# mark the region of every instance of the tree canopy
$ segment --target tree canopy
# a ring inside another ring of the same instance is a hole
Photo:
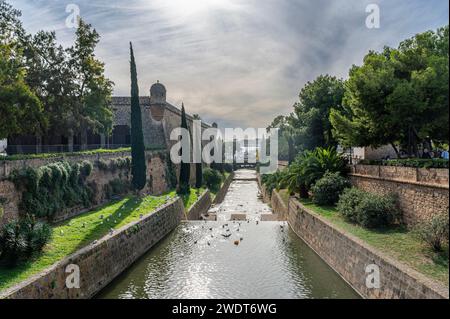
[[[99,35],[93,27],[81,20],[75,34],[75,42],[71,47],[65,48],[57,44],[55,32],[40,31],[33,35],[27,34],[20,21],[21,13],[6,2],[0,0],[0,41],[2,46],[0,59],[5,66],[2,70],[2,79],[5,83],[5,90],[0,91],[0,100],[4,101],[1,111],[8,115],[0,117],[0,127],[9,129],[0,132],[0,138],[18,134],[32,134],[44,136],[63,135],[69,137],[75,134],[81,134],[82,144],[86,144],[86,131],[109,134],[112,129],[112,113],[110,102],[113,84],[104,74],[104,64],[95,57],[95,49],[100,39]],[[6,92],[6,83],[10,84],[15,81],[21,84],[15,86],[18,94],[12,94],[18,97],[22,97],[20,103],[10,98],[12,86]],[[37,99],[37,106],[31,104],[33,99]],[[16,111],[21,104],[23,111]],[[31,98],[24,99],[24,94]]]
[[[363,66],[353,66],[350,71],[348,80],[345,85],[344,103],[344,109],[333,108],[330,119],[334,129],[334,136],[345,146],[379,146],[387,144],[399,144],[407,148],[411,156],[416,152],[415,147],[419,141],[429,136],[434,139],[448,143],[449,128],[448,123],[449,109],[448,76],[448,25],[434,32],[430,31],[422,33],[402,42],[397,49],[386,47],[383,52],[370,52],[364,59]]]

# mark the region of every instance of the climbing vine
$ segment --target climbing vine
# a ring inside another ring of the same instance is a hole
[[[106,161],[101,159],[97,161],[97,165],[100,170],[114,172],[118,170],[127,170],[127,171],[131,170],[131,157],[123,157],[121,158],[117,158],[109,160],[111,161]]]
[[[51,218],[56,213],[66,208],[82,205],[87,207],[93,202],[94,196],[93,189],[86,182],[87,177],[91,174],[93,167],[92,163],[88,161],[84,161],[81,163],[75,163],[71,164],[66,161],[52,163],[38,168],[29,167],[22,169],[13,171],[9,178],[22,193],[22,200],[19,206],[22,212],[32,214],[41,217]]]

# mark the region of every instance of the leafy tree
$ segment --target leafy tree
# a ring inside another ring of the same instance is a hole
[[[51,136],[59,135],[72,136],[74,133],[72,129],[75,125],[74,109],[68,106],[72,105],[75,88],[73,81],[73,76],[68,61],[66,52],[62,46],[57,45],[55,32],[48,32],[40,31],[34,36],[28,35],[24,37],[22,43],[24,52],[25,64],[28,71],[26,75],[26,81],[32,90],[37,95],[43,106],[45,115],[49,124],[46,130],[42,132],[42,143],[46,145],[46,137]]]
[[[190,189],[190,164],[191,163],[182,161],[181,164],[179,180],[179,187],[178,191],[180,194],[184,194],[189,193]],[[188,126],[186,116],[184,105],[184,104],[182,106],[181,127],[182,128],[188,130]],[[182,155],[186,150],[182,148],[181,150],[181,154],[179,155]]]
[[[6,2],[0,0],[0,139],[8,137],[11,134],[32,134],[39,133],[47,124],[42,112],[42,104],[34,93],[27,84],[25,80],[27,73],[24,65],[23,52],[20,42],[20,38],[24,33],[20,19],[21,12],[14,9]]]
[[[299,100],[294,106],[294,111],[289,120],[291,127],[295,129],[295,134],[291,134],[291,138],[296,139],[290,143],[296,143],[300,149],[313,149],[317,147],[323,147],[336,146],[337,142],[332,135],[332,127],[329,118],[330,109],[334,108],[340,110],[342,107],[342,100],[344,93],[344,85],[342,80],[328,75],[321,75],[312,82],[308,82],[300,92],[299,96]]]
[[[145,150],[142,127],[141,110],[139,100],[139,92],[137,74],[136,66],[132,44],[130,42],[130,55],[131,59],[130,63],[131,77],[131,137],[132,159],[132,184],[135,190],[141,190],[145,187],[146,181],[146,173]]]
[[[108,134],[112,131],[113,115],[110,102],[111,98],[113,82],[106,78],[104,74],[104,63],[97,59],[94,52],[100,38],[99,34],[90,25],[81,20],[76,33],[75,45],[67,50],[69,57],[68,63],[71,67],[75,89],[72,93],[74,97],[72,106],[74,119],[73,125],[76,131],[81,133],[81,143],[84,147],[87,143],[87,129],[97,133],[103,132]]]
[[[333,109],[330,115],[330,120],[334,129],[334,135],[344,146],[378,146],[390,144],[394,146],[398,142],[407,148],[410,155],[417,155],[417,143],[428,136],[443,142],[448,142],[449,127],[448,123],[449,107],[448,78],[448,25],[434,32],[430,31],[417,35],[401,43],[398,50],[386,47],[382,53],[370,52],[364,59],[363,66],[353,66],[350,72],[350,76],[345,86],[344,109]]]

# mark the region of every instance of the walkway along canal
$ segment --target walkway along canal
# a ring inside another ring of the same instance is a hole
[[[261,215],[272,214],[271,209],[258,198],[258,189],[255,171],[241,170],[237,172],[223,203],[211,209],[211,213],[217,213],[217,221],[204,221],[184,222],[174,231],[159,243],[102,291],[97,297],[102,298],[273,298],[359,298],[358,294],[291,230],[286,222],[277,222],[273,221],[261,222]],[[236,216],[245,220],[233,221],[229,220]]]

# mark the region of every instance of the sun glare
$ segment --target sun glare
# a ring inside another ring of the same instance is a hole
[[[229,0],[162,0],[158,3],[163,7],[176,15],[185,16],[195,15],[208,12],[209,10],[216,9],[226,9],[231,8],[232,4]]]

